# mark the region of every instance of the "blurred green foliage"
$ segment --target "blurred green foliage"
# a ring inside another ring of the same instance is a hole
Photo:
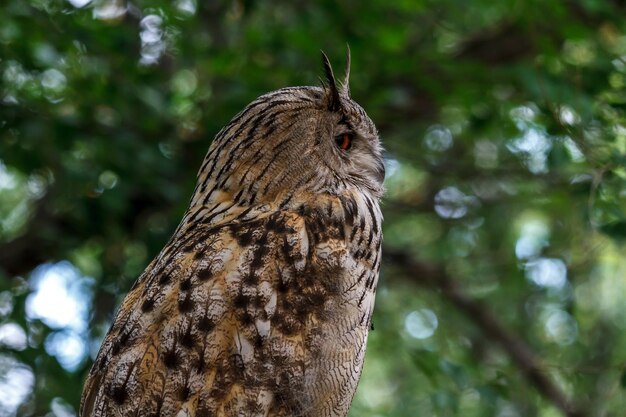
[[[383,205],[387,251],[407,254],[423,269],[413,270],[389,257],[383,268],[365,370],[350,416],[500,416],[559,416],[564,412],[553,394],[527,374],[480,314],[491,317],[517,345],[529,350],[539,370],[582,416],[617,416],[626,408],[626,259],[626,2],[621,0],[523,1],[400,0],[294,2],[163,0],[4,0],[0,6],[0,416],[68,416],[77,413],[83,379],[120,299],[174,230],[193,190],[195,174],[215,132],[257,95],[285,86],[316,84],[321,70],[319,50],[323,48],[340,68],[347,43],[353,52],[351,91],[377,124],[387,150],[387,196]],[[464,309],[431,271],[442,271],[480,312]],[[74,318],[51,320],[63,295],[75,301]]]

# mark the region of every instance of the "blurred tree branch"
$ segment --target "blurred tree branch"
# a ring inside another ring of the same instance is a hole
[[[401,270],[405,274],[413,277],[412,282],[424,287],[438,290],[443,297],[452,304],[479,328],[481,332],[502,347],[522,372],[525,377],[542,396],[560,410],[567,417],[582,417],[586,415],[575,405],[549,377],[542,372],[539,360],[524,340],[508,330],[484,304],[466,294],[444,268],[419,262],[406,252],[385,248],[383,253],[386,260]]]

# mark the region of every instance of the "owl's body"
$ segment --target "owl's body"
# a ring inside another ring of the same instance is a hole
[[[141,276],[123,302],[84,386],[81,416],[212,416],[216,417],[289,416],[332,417],[346,415],[361,372],[380,264],[381,218],[378,201],[382,193],[384,170],[376,129],[362,109],[348,97],[347,87],[338,90],[328,65],[329,86],[287,88],[262,96],[237,115],[216,137],[199,172],[199,180],[189,208],[172,239]],[[337,140],[349,138],[349,147]]]

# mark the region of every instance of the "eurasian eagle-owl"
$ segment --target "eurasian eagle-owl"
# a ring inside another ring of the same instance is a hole
[[[349,54],[344,83],[337,85],[327,57],[322,55],[327,81],[320,87],[288,87],[261,96],[239,113],[217,134],[200,169],[190,205],[171,240],[138,279],[122,303],[86,381],[81,404],[81,416],[189,416],[202,417],[300,416],[323,417],[346,416],[360,376],[381,260],[381,214],[378,203],[383,191],[384,165],[377,129],[363,109],[349,97]]]

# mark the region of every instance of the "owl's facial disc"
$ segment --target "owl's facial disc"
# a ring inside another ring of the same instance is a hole
[[[337,122],[333,130],[331,140],[334,146],[333,153],[337,155],[339,162],[339,167],[336,172],[357,186],[366,188],[376,197],[381,197],[383,190],[383,183],[385,174],[384,161],[382,155],[382,149],[376,128],[363,109],[346,95],[342,94],[340,98],[340,104],[337,110],[328,112],[335,113],[334,118]]]

